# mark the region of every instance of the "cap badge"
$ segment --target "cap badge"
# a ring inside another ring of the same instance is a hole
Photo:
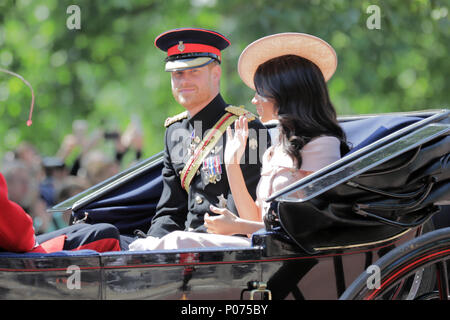
[[[180,52],[183,52],[185,50],[185,46],[183,42],[184,41],[179,41],[178,47],[177,47]]]

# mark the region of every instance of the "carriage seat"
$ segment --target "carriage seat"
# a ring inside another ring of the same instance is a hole
[[[394,116],[387,115],[385,116],[376,116],[369,118],[357,120],[339,122],[345,133],[350,146],[350,150],[346,155],[351,154],[390,134],[395,132],[421,120],[424,118],[411,116]]]
[[[254,235],[253,242],[256,246],[263,241],[267,247],[269,239],[284,242],[286,247],[292,244],[294,250],[301,249],[313,255],[324,250],[339,250],[380,245],[389,241],[393,241],[404,233],[413,230],[439,211],[439,207],[433,204],[449,193],[448,170],[450,137],[444,135],[432,138],[426,143],[407,151],[399,148],[396,156],[349,178],[358,162],[364,163],[366,167],[379,162],[372,162],[370,156],[386,144],[380,140],[423,119],[419,117],[400,116],[377,116],[372,118],[340,122],[352,147],[342,160],[288,187],[271,198],[274,212],[271,223],[266,221],[267,233]],[[297,192],[308,192],[308,188],[318,190],[313,197],[306,197],[297,202],[282,200],[282,192],[289,194],[290,190]],[[400,141],[399,134],[382,141]],[[333,174],[341,171],[344,175],[338,180]],[[331,182],[334,187],[326,188]],[[361,157],[365,155],[370,155],[366,159]],[[302,186],[297,191],[295,186]]]

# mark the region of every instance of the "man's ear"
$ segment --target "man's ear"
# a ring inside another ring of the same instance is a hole
[[[217,81],[218,85],[220,83],[221,73],[221,66],[218,64],[214,64],[211,71],[212,71],[212,75],[214,80]]]

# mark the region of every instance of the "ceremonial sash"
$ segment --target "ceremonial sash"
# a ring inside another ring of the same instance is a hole
[[[222,136],[228,126],[232,124],[239,117],[232,113],[228,112],[223,115],[198,145],[184,167],[180,174],[181,182],[182,187],[188,192],[191,183],[197,171],[201,165],[205,157],[206,157],[219,141],[221,136]]]

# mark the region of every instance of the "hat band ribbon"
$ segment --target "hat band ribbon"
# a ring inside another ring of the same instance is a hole
[[[188,43],[184,43],[183,46],[184,46],[183,51],[179,50],[180,45],[178,44],[169,48],[167,52],[169,56],[177,54],[191,53],[198,52],[207,52],[215,54],[219,56],[219,58],[221,54],[220,50],[215,47],[207,45],[202,44]]]

